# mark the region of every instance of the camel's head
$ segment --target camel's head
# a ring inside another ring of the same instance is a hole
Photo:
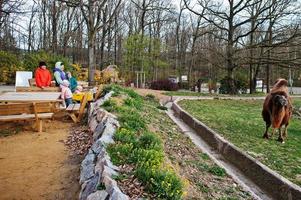
[[[288,105],[288,101],[286,97],[283,95],[278,95],[278,94],[274,96],[273,101],[274,105],[276,105],[278,107],[283,107]]]

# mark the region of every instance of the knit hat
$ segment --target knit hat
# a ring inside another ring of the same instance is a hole
[[[70,84],[68,80],[63,80],[62,82],[62,86],[63,85],[67,87],[70,85]]]
[[[39,67],[46,66],[46,62],[42,61],[40,62],[39,63]]]
[[[55,67],[56,68],[62,70],[63,63],[59,61],[60,62],[56,62]]]

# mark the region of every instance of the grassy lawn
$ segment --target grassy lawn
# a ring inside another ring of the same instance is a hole
[[[202,100],[198,101],[184,100],[178,103],[182,108],[186,110],[198,119],[203,122],[240,148],[248,153],[282,175],[298,185],[301,186],[301,120],[292,119],[288,130],[288,138],[283,145],[276,141],[278,134],[272,139],[268,140],[262,138],[265,128],[265,124],[261,116],[261,112],[263,100]],[[301,99],[293,98],[293,105],[296,107],[301,107]]]
[[[210,96],[214,97],[218,96],[222,97],[229,96],[231,95],[221,94],[217,94],[211,93],[213,94],[205,93],[201,93],[189,91],[167,91],[162,94],[164,94],[170,96]],[[265,96],[266,94],[259,92],[261,93],[249,94],[242,94],[236,95],[234,96],[247,97],[258,97]]]
[[[167,91],[162,94],[164,94],[170,96],[206,96],[210,95],[213,96],[217,96],[213,94],[204,93],[200,93],[191,91]]]

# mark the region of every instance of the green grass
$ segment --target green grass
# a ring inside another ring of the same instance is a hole
[[[205,93],[201,93],[189,91],[170,91],[162,93],[169,96],[207,96],[218,97],[216,96],[222,97],[229,96],[231,95],[221,94],[217,94],[211,93],[213,94]],[[235,95],[233,96],[248,97],[259,97],[267,95],[265,93],[257,92],[259,93],[249,94],[243,94]]]
[[[283,145],[276,141],[278,133],[272,139],[268,140],[262,138],[265,128],[265,124],[261,116],[261,112],[263,100],[202,100],[198,101],[184,100],[179,103],[181,107],[186,110],[198,119],[208,125],[234,144],[282,175],[298,185],[301,186],[301,182],[300,178],[301,174],[301,121],[296,119],[291,120],[288,130],[288,138]],[[294,98],[292,104],[296,107],[301,107],[301,99]]]

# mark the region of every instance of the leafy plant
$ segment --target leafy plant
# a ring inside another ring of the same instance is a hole
[[[104,107],[107,111],[111,112],[115,110],[117,106],[117,104],[114,100],[110,99],[108,100],[107,100],[103,103],[102,107]]]
[[[161,106],[157,106],[158,109],[163,110],[168,110],[168,108],[164,106],[159,105]]]
[[[140,99],[135,99],[130,97],[124,100],[124,104],[131,107],[135,107],[137,109],[141,109],[142,107],[142,103]]]
[[[146,131],[140,137],[138,141],[140,147],[146,149],[162,150],[162,143],[159,137],[153,133]]]
[[[211,167],[209,170],[209,172],[217,176],[221,176],[222,177],[226,175],[226,173],[225,169],[215,165],[216,166]]]
[[[33,71],[36,69],[40,61],[45,61],[50,72],[52,72],[54,68],[56,62],[61,61],[64,65],[65,69],[63,70],[68,71],[70,71],[71,72],[73,76],[77,77],[77,73],[72,73],[77,71],[76,69],[67,58],[60,55],[50,54],[44,51],[39,51],[37,52],[25,54],[24,59],[24,65],[26,70]]]
[[[22,65],[17,56],[11,53],[3,51],[0,51],[0,82],[3,82],[7,84],[11,84],[15,82],[15,77],[16,71],[18,71],[23,70],[23,69]]]
[[[144,97],[148,100],[155,100],[155,96],[152,94],[148,94]]]
[[[125,128],[122,128],[120,129],[115,133],[114,138],[117,142],[118,141],[124,143],[129,143],[136,144],[137,142],[137,136],[134,131],[131,131]]]
[[[124,143],[126,144],[120,143],[116,143],[118,144],[110,145],[109,145],[107,149],[110,155],[112,161],[115,165],[119,165],[127,163],[129,163],[131,160],[132,153],[134,146],[132,143]]]
[[[122,113],[119,118],[120,123],[121,121],[122,127],[135,131],[137,131],[146,129],[145,121],[143,120],[138,112],[134,112],[130,113]]]
[[[101,183],[97,185],[97,190],[105,190],[106,189],[104,183],[101,182]]]

